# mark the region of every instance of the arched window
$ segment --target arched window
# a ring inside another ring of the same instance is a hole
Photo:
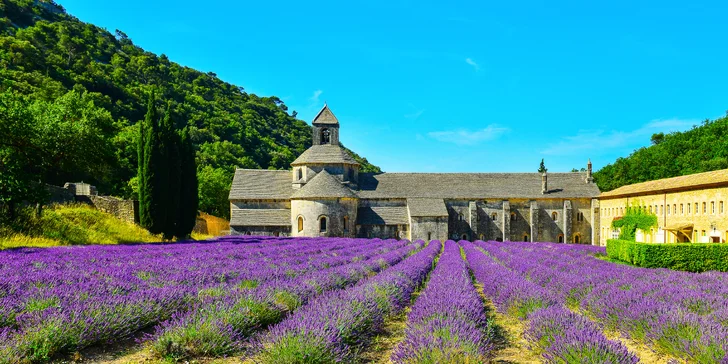
[[[552,212],[552,220],[555,221],[557,220],[558,216],[557,212]]]
[[[516,221],[516,214],[515,212],[511,212],[511,221]]]
[[[458,216],[459,221],[463,221],[463,216],[464,215],[460,214]]]
[[[527,234],[524,234],[523,240],[524,242],[528,242],[529,241],[528,236]]]
[[[564,242],[564,238],[563,234],[560,234],[558,237],[558,243],[562,243]]]
[[[493,213],[492,212],[491,217],[493,221],[496,221],[497,217],[497,213]]]
[[[304,226],[304,221],[302,216],[299,216],[297,220],[297,222],[298,232],[304,231],[303,230]]]
[[[461,239],[462,240],[468,240],[467,234],[462,234]]]
[[[481,241],[485,239],[485,238],[484,234],[480,234],[479,236],[479,240],[481,240]]]
[[[298,168],[300,169],[297,169],[297,180],[301,180],[302,178],[302,169]]]
[[[574,243],[576,244],[580,244],[580,236],[579,234],[575,234],[573,240]]]
[[[327,218],[324,216],[323,215],[320,219],[320,232],[324,233],[325,232],[327,231]]]
[[[344,216],[343,219],[343,228],[344,232],[348,232],[349,221],[349,217],[348,216]]]
[[[330,142],[330,133],[329,129],[325,128],[321,131],[321,144],[329,144]]]

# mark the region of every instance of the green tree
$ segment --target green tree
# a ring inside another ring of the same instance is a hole
[[[160,129],[161,151],[164,162],[159,173],[164,173],[165,177],[162,185],[167,187],[162,192],[165,210],[166,214],[164,231],[163,232],[165,238],[170,239],[177,234],[178,213],[180,207],[180,158],[179,149],[180,139],[172,118],[171,112],[172,106],[169,101],[167,107]]]
[[[205,211],[213,215],[225,218],[229,218],[230,212],[230,204],[228,198],[233,174],[221,168],[214,168],[210,166],[206,166],[198,169],[199,191],[199,205],[200,210]]]
[[[184,238],[190,235],[195,225],[199,207],[197,171],[195,152],[189,133],[189,129],[185,128],[181,133],[179,146],[180,166],[180,184],[179,189],[180,193],[177,223],[177,228],[175,235],[179,238]]]
[[[538,171],[540,173],[545,173],[547,172],[547,168],[545,166],[544,159],[542,159],[540,163],[540,165]]]
[[[165,167],[166,162],[163,150],[162,134],[160,128],[153,93],[149,100],[147,115],[144,120],[145,126],[141,129],[146,132],[144,136],[143,168],[144,175],[140,177],[140,200],[145,203],[140,205],[140,224],[154,234],[164,233],[167,225],[166,195],[168,173]]]

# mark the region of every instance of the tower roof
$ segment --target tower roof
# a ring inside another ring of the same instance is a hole
[[[323,107],[314,118],[312,124],[318,124],[337,125],[339,124],[338,120],[326,104]]]
[[[345,186],[335,177],[329,174],[326,170],[322,170],[306,184],[291,195],[291,199],[304,199],[327,198],[355,198],[357,197],[350,189]]]
[[[345,149],[338,145],[327,144],[325,145],[313,145],[303,153],[295,160],[290,164],[293,166],[307,164],[337,164],[360,165]]]

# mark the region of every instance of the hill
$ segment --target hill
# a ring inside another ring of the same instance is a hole
[[[56,110],[50,119],[66,120],[70,117],[85,121],[95,134],[87,149],[74,150],[76,159],[67,164],[69,152],[60,153],[50,173],[46,173],[44,182],[59,185],[67,181],[85,181],[97,185],[101,192],[126,198],[134,196],[137,156],[136,152],[137,122],[144,118],[147,95],[153,90],[160,96],[159,107],[167,100],[172,101],[173,117],[178,128],[189,126],[197,152],[201,209],[214,215],[228,216],[227,194],[235,167],[273,169],[288,169],[290,162],[311,145],[311,128],[275,96],[263,97],[248,93],[241,87],[224,82],[211,72],[205,73],[172,62],[164,55],[158,56],[137,46],[119,29],[113,33],[88,23],[81,22],[52,1],[14,0],[0,0],[0,92],[6,109],[27,108],[30,115],[44,121],[49,119],[43,110]],[[362,171],[381,171],[365,159],[352,153],[362,166]],[[79,132],[69,127],[69,135]]]
[[[594,174],[595,180],[602,192],[611,190],[629,184],[696,173],[728,168],[728,116],[713,120],[706,120],[700,125],[694,126],[691,130],[666,134],[660,133],[654,134],[651,139],[652,145],[638,149],[627,157],[618,159],[613,163],[602,168]]]

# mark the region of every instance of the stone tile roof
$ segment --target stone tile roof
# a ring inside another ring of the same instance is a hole
[[[293,192],[291,171],[287,170],[238,169],[236,169],[229,196],[229,200],[244,199],[289,199]]]
[[[313,145],[305,151],[295,160],[290,164],[293,166],[305,164],[319,163],[330,164],[339,164],[360,165],[345,149],[343,149],[340,145],[327,144],[325,145]]]
[[[347,187],[343,185],[339,179],[329,174],[326,170],[322,170],[307,183],[302,188],[298,189],[291,195],[291,199],[304,199],[327,198],[356,198],[357,196]]]
[[[324,106],[314,118],[312,124],[322,124],[337,125],[339,124],[338,120],[326,104]]]
[[[408,216],[406,207],[358,207],[357,224],[364,225],[403,225],[408,224]]]
[[[695,189],[713,186],[728,185],[728,169],[714,171],[694,174],[651,181],[633,184],[621,187],[614,190],[602,193],[599,198],[646,195],[673,191]]]
[[[407,198],[407,206],[409,210],[409,215],[413,217],[434,217],[449,216],[443,199],[423,198]]]
[[[230,224],[232,226],[291,226],[291,210],[287,209],[232,209]]]
[[[371,173],[359,173],[359,198],[414,198],[473,199],[502,198],[597,198],[600,192],[595,183],[585,183],[585,173],[578,173],[548,173],[548,185],[549,191],[546,195],[541,193],[541,173],[383,173],[379,174]]]

